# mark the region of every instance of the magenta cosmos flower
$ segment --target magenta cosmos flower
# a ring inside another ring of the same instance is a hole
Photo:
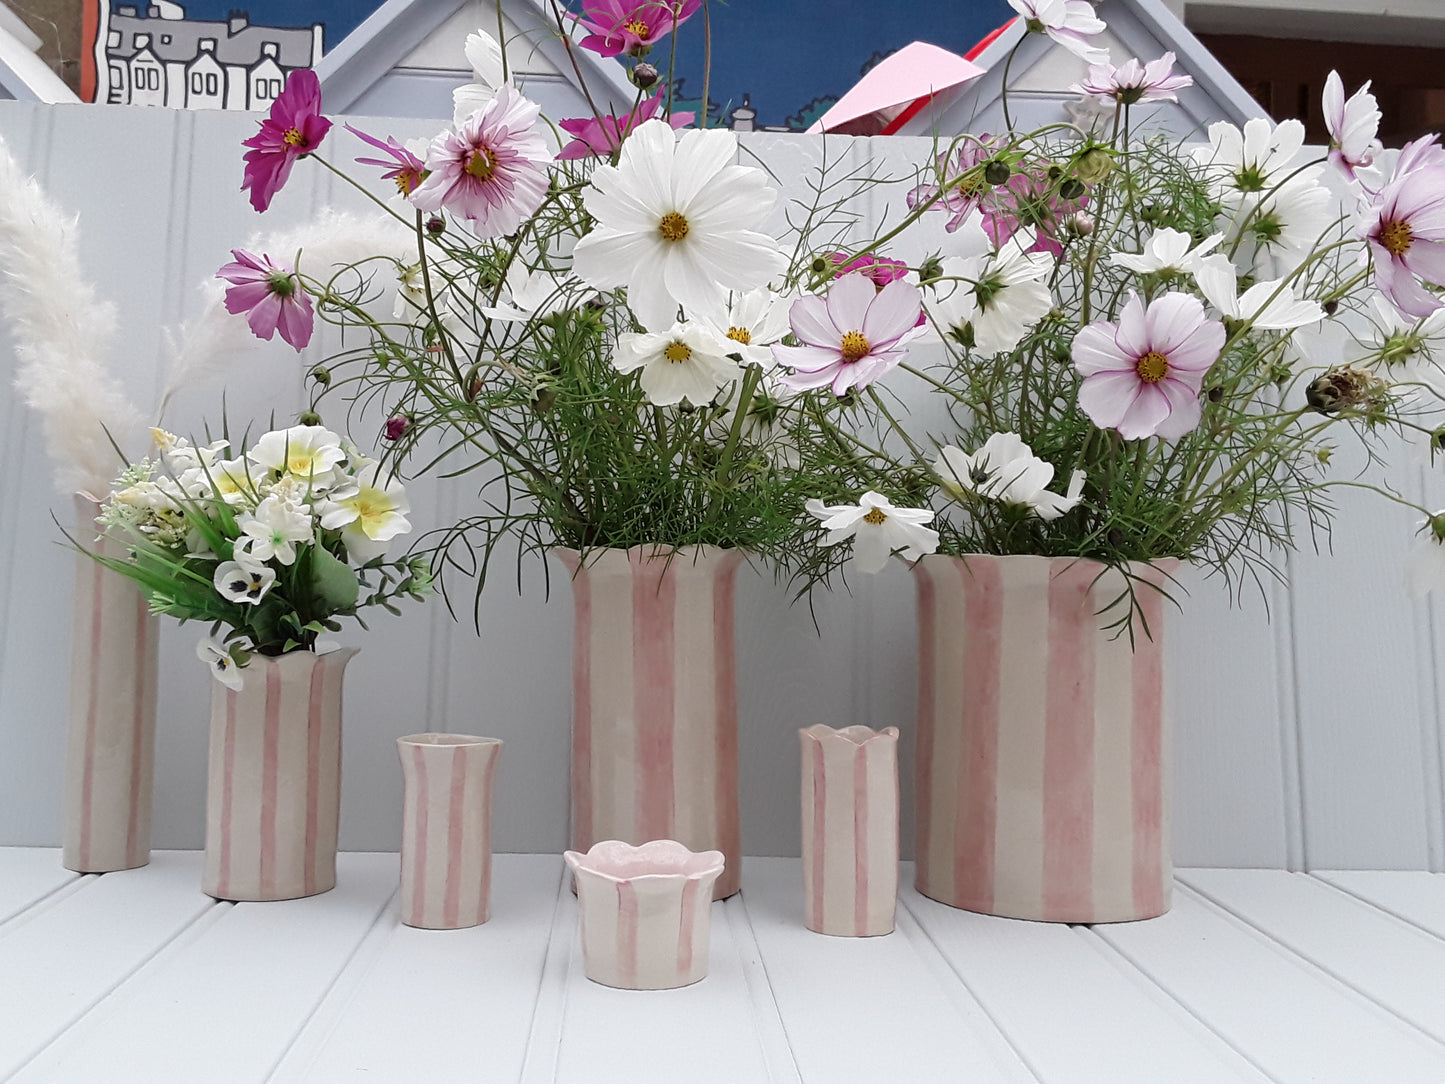
[[[431,172],[411,196],[412,205],[433,212],[443,208],[474,221],[473,230],[479,237],[498,237],[515,232],[523,221],[538,209],[547,192],[549,181],[547,167],[552,157],[542,136],[534,129],[541,108],[521,95],[509,84],[504,84],[490,103],[473,113],[456,132],[444,132],[431,143],[424,166]]]
[[[1192,77],[1184,74],[1170,74],[1176,57],[1172,50],[1144,65],[1135,57],[1116,67],[1109,61],[1091,66],[1085,79],[1069,88],[1080,93],[1112,99],[1124,105],[1163,100],[1177,102],[1176,90],[1193,85]]]
[[[217,272],[217,277],[232,284],[225,292],[224,301],[228,312],[234,315],[245,313],[254,335],[269,341],[276,332],[299,352],[308,344],[313,333],[314,317],[311,302],[293,268],[273,262],[268,255],[258,256],[240,249],[232,249],[235,261],[224,266]]]
[[[1201,301],[1190,295],[1174,292],[1158,297],[1146,307],[1137,295],[1132,295],[1116,324],[1103,321],[1088,325],[1075,336],[1071,353],[1076,370],[1084,376],[1078,392],[1078,405],[1099,427],[1116,429],[1125,440],[1157,436],[1173,441],[1196,427],[1201,417],[1200,393],[1203,377],[1219,356],[1227,335],[1221,322],[1207,319]]]
[[[1399,163],[1407,160],[1403,151],[1391,181],[1378,193],[1362,224],[1361,233],[1370,246],[1377,286],[1400,312],[1420,319],[1442,307],[1441,299],[1426,289],[1422,283],[1445,284],[1445,204],[1445,165],[1417,165],[1402,173]],[[1435,160],[1424,153],[1432,148],[1426,146],[1412,154],[1407,165],[1419,158]]]
[[[634,56],[644,55],[658,40],[674,30],[701,7],[701,0],[585,0],[581,16],[574,16],[579,24],[590,32],[579,44],[604,57],[613,57],[623,53]]]
[[[281,93],[273,103],[268,117],[261,121],[260,131],[242,144],[250,149],[244,156],[245,167],[242,190],[249,189],[251,206],[258,212],[265,212],[275,194],[285,183],[296,159],[317,149],[333,122],[320,116],[320,87],[318,77],[309,69],[297,69],[290,74]]]
[[[422,183],[426,175],[426,167],[421,159],[390,136],[382,141],[346,123],[346,129],[367,143],[385,153],[388,158],[356,158],[358,164],[379,167],[388,171],[382,174],[382,179],[394,181],[400,194],[407,197]]]
[[[832,283],[826,298],[812,296],[795,301],[789,311],[791,330],[803,345],[795,347],[773,345],[774,360],[795,371],[779,378],[784,385],[798,391],[830,386],[840,397],[852,387],[864,388],[898,364],[907,353],[906,345],[917,333],[922,304],[921,292],[906,280],[896,280],[879,289],[863,274],[846,274]]]
[[[576,138],[563,147],[557,158],[564,160],[572,160],[595,156],[610,156],[621,145],[622,139],[638,125],[656,116],[664,103],[664,94],[660,92],[651,98],[643,100],[635,112],[626,114],[620,117],[609,115],[599,120],[593,117],[560,120],[558,125]],[[665,119],[674,130],[690,126],[696,115],[691,112],[678,112]]]
[[[1332,70],[1328,75],[1322,98],[1325,125],[1330,136],[1329,161],[1349,179],[1356,180],[1356,169],[1370,166],[1383,146],[1376,137],[1381,116],[1375,97],[1369,93],[1369,80],[1347,100],[1344,95],[1343,84],[1337,72]]]

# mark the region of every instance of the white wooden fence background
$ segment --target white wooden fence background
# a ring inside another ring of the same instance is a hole
[[[1289,560],[1290,586],[1232,605],[1217,583],[1190,576],[1191,597],[1168,625],[1176,861],[1189,866],[1445,869],[1438,643],[1445,643],[1438,604],[1411,603],[1399,570],[1416,525],[1410,512],[1350,491],[1341,497],[1333,554],[1298,553]],[[255,130],[251,116],[90,106],[45,107],[0,102],[0,135],[56,201],[82,215],[82,256],[88,276],[122,308],[115,364],[141,403],[153,402],[162,381],[161,331],[199,306],[195,287],[252,234],[294,226],[325,205],[357,206],[355,193],[303,162],[265,217],[254,215],[240,190],[241,140]],[[556,851],[566,845],[571,595],[563,578],[544,602],[539,569],[531,568],[520,597],[504,571],[483,598],[480,636],[435,604],[345,636],[364,650],[347,681],[342,845],[354,849],[396,849],[400,828],[400,780],[392,739],[422,729],[476,732],[503,738],[495,838],[497,850]],[[815,601],[819,627],[767,573],[742,572],[738,621],[744,847],[747,854],[798,854],[797,728],[815,722],[899,725],[905,734],[904,766],[911,765],[914,709],[913,588],[906,570],[895,568]],[[64,522],[71,503],[55,493],[37,425],[11,390],[9,339],[0,331],[0,659],[0,844],[57,845],[60,835],[72,559],[48,515],[52,508]],[[192,655],[199,629],[168,623],[163,636],[154,841],[161,847],[197,847],[202,842],[208,674]],[[224,381],[231,420],[287,421],[304,403],[303,367],[279,340],[232,367]],[[816,141],[757,134],[743,144],[794,185],[822,151]],[[425,479],[410,486],[418,528],[448,521],[469,497],[467,485]],[[930,153],[925,140],[855,140],[847,154],[895,173]],[[220,416],[220,383],[187,391],[167,413],[167,426],[185,434]],[[1406,493],[1445,507],[1445,487],[1402,452],[1393,475]],[[369,130],[403,137],[432,133],[427,121],[372,122]],[[337,162],[362,148],[338,127],[325,150]],[[902,191],[875,191],[867,209],[875,220]],[[936,230],[907,255],[946,243]],[[905,810],[912,793],[904,770]]]

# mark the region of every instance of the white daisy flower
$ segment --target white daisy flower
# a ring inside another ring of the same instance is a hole
[[[1294,172],[1294,164],[1304,144],[1305,128],[1299,120],[1288,119],[1275,126],[1266,118],[1254,118],[1246,122],[1243,131],[1226,121],[1217,122],[1209,127],[1210,146],[1193,149],[1191,156],[1202,168],[1213,196],[1229,208],[1237,207],[1245,198],[1268,191]],[[1294,179],[1313,181],[1322,171],[1316,165],[1299,172]]]
[[[700,323],[675,323],[666,334],[624,333],[619,336],[612,363],[619,372],[628,373],[641,370],[640,383],[648,401],[659,406],[675,405],[686,399],[694,406],[703,406],[709,403],[721,388],[742,375],[741,369],[729,355],[732,351],[730,341],[720,339]]]
[[[244,556],[235,558],[252,566],[273,559],[288,567],[296,561],[295,544],[313,542],[313,527],[310,513],[300,511],[296,506],[273,495],[266,498],[256,507],[254,514],[238,516],[235,521],[243,536],[236,541],[235,548],[243,552]]]
[[[824,540],[824,545],[834,545],[852,538],[854,542],[850,563],[860,572],[875,573],[882,569],[895,551],[908,560],[915,561],[938,548],[939,533],[923,525],[932,521],[935,513],[930,509],[897,508],[884,496],[874,491],[866,491],[857,505],[825,506],[820,500],[811,499],[806,502],[806,511],[821,521],[828,533]]]

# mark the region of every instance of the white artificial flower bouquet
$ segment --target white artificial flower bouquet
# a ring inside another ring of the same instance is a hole
[[[156,613],[212,624],[212,636],[198,644],[198,653],[221,683],[239,690],[250,655],[326,650],[322,633],[341,629],[337,619],[376,604],[392,612],[402,597],[421,598],[430,590],[430,569],[424,557],[385,560],[390,542],[411,530],[404,487],[381,467],[322,426],[305,424],[266,433],[248,449],[232,449],[224,438],[202,447],[159,429],[153,430],[157,455],[127,467],[100,508],[96,523],[129,550],[126,558],[96,556],[96,560],[135,581]]]

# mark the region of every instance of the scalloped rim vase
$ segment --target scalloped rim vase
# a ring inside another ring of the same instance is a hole
[[[712,886],[725,868],[725,855],[715,850],[696,853],[674,840],[653,840],[638,846],[610,839],[593,845],[586,854],[568,850],[563,856],[577,881],[585,975],[593,982],[622,990],[657,990],[692,985],[706,976],[709,962]]]
[[[1098,616],[1126,587],[1123,574],[1091,560],[1032,556],[926,556],[913,567],[918,595],[919,694],[918,698],[916,887],[922,894],[955,907],[1008,917],[1072,923],[1131,921],[1166,913],[1171,899],[1162,636],[1166,599],[1146,584],[1135,588],[1149,636],[1136,623],[1133,649],[1128,635],[1101,628],[1113,615]],[[1131,575],[1165,588],[1175,562],[1131,565]]]
[[[581,561],[577,551],[558,547],[550,552],[571,571],[574,603],[571,798],[573,848],[583,852],[602,839],[635,843],[672,838],[697,851],[717,849],[725,855],[727,866],[714,885],[715,899],[730,896],[741,887],[734,585],[743,552],[710,546],[671,548],[640,546],[592,551]]]

